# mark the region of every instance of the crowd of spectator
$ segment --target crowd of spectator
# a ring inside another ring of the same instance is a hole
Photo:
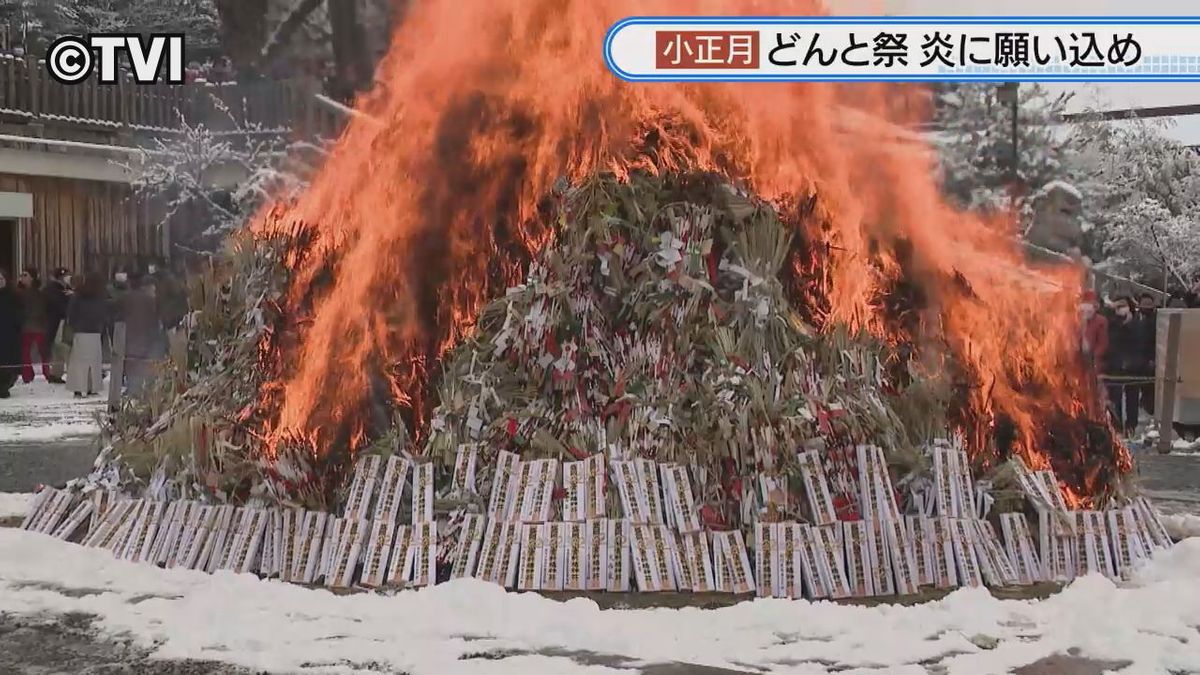
[[[14,278],[0,269],[0,398],[9,398],[16,383],[32,383],[39,374],[52,384],[64,385],[79,398],[100,394],[104,373],[104,352],[111,354],[116,323],[124,323],[124,385],[132,394],[140,394],[152,375],[154,364],[167,354],[167,332],[180,326],[187,314],[188,303],[182,282],[170,271],[152,266],[133,274],[120,270],[108,278],[102,273],[89,273],[76,278],[67,268],[57,268],[45,282],[37,268],[27,267]]]
[[[1103,392],[1115,426],[1127,439],[1137,436],[1143,412],[1153,416],[1155,410],[1155,385],[1158,345],[1158,326],[1157,315],[1160,305],[1159,296],[1146,292],[1136,296],[1118,296],[1103,300],[1093,291],[1084,292],[1081,308],[1083,328],[1081,343],[1083,353],[1104,383]],[[1189,290],[1168,295],[1164,306],[1171,309],[1200,308],[1200,278]]]

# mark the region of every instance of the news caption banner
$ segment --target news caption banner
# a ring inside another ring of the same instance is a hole
[[[605,36],[604,56],[609,68],[619,77],[630,82],[732,81],[998,81],[1053,82],[1145,81],[1162,82],[1200,81],[1200,17],[631,17],[615,23]]]

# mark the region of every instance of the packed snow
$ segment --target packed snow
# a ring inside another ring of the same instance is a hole
[[[35,443],[55,441],[65,438],[90,436],[99,432],[97,417],[102,411],[105,399],[101,396],[78,399],[63,385],[49,384],[38,375],[38,379],[29,384],[19,383],[13,387],[10,399],[0,399],[0,443]]]
[[[1136,452],[1140,449],[1151,452],[1157,452],[1157,446],[1160,436],[1157,425],[1152,420],[1144,435],[1129,441],[1130,448]],[[1200,457],[1200,439],[1191,439],[1176,437],[1172,441],[1170,454],[1176,455]]]
[[[999,673],[1071,650],[1086,658],[1132,662],[1134,673],[1183,672],[1200,665],[1200,539],[1188,539],[1141,569],[1134,582],[1119,586],[1099,576],[1080,579],[1055,596],[1039,601],[996,600],[985,590],[959,590],[942,600],[911,607],[885,606],[870,608],[798,601],[759,600],[717,610],[682,609],[602,610],[585,598],[562,603],[535,595],[509,593],[483,582],[463,580],[393,596],[366,594],[343,596],[243,575],[172,571],[114,560],[108,553],[59,542],[45,536],[9,529],[0,531],[0,601],[4,612],[25,615],[93,614],[101,631],[110,636],[129,635],[159,658],[213,660],[271,672],[354,672],[369,668],[419,674],[494,672],[617,673],[617,669],[596,663],[641,664],[679,663],[771,672],[824,673],[829,667],[886,669],[890,672],[926,673],[925,664],[937,662],[946,672],[973,675]]]
[[[1174,514],[1160,514],[1160,517],[1168,533],[1173,539],[1181,540],[1192,537],[1200,537],[1200,515],[1196,515],[1191,513],[1176,513]]]
[[[1172,454],[1193,455],[1200,453],[1200,440],[1189,441],[1181,438],[1174,441],[1172,447]]]
[[[0,519],[23,518],[28,512],[32,504],[33,495],[26,493],[0,493]]]

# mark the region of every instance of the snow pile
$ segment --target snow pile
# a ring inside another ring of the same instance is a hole
[[[0,442],[25,443],[49,442],[65,438],[93,436],[99,432],[98,415],[103,411],[104,398],[100,396],[83,399],[75,399],[72,393],[64,386],[51,384],[39,379],[30,384],[19,384],[12,389],[12,398],[0,400]]]
[[[1181,540],[1193,537],[1200,537],[1200,515],[1185,513],[1177,514],[1160,514],[1160,517],[1169,535],[1176,540]]]
[[[511,594],[485,583],[467,579],[394,596],[368,595],[343,596],[245,576],[164,570],[117,561],[101,551],[67,546],[46,537],[14,530],[2,530],[0,544],[0,608],[18,614],[83,612],[99,616],[97,625],[108,634],[129,633],[159,657],[212,659],[253,669],[281,672],[371,669],[438,675],[447,672],[615,672],[575,661],[606,657],[618,663],[687,663],[734,669],[822,673],[835,666],[924,673],[924,664],[937,663],[950,674],[1001,673],[1077,647],[1085,658],[1133,661],[1138,672],[1186,671],[1200,662],[1200,644],[1194,627],[1200,624],[1200,539],[1189,540],[1162,554],[1124,588],[1098,576],[1080,579],[1061,593],[1044,601],[1000,601],[983,590],[959,590],[943,600],[913,607],[885,606],[870,608],[764,599],[718,610],[600,610],[588,599],[560,603],[534,595]]]
[[[0,519],[24,518],[29,511],[32,504],[33,494],[21,493],[0,493]]]
[[[1200,440],[1190,441],[1180,438],[1179,439],[1175,439],[1172,445],[1172,454],[1193,454],[1200,453]]]

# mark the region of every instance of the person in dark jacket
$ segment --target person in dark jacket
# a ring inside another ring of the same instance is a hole
[[[53,377],[49,378],[52,383],[62,384],[63,380],[61,376],[64,371],[61,349],[57,349],[60,329],[66,319],[67,312],[73,291],[71,287],[70,271],[65,268],[61,267],[54,270],[51,280],[45,285],[44,290],[46,301],[48,326],[47,331],[47,338],[54,356],[52,366]]]
[[[14,288],[9,282],[5,272],[0,269],[0,399],[9,398],[11,388],[17,380],[19,369],[22,365],[21,352],[21,332],[23,321],[21,305]]]
[[[162,328],[170,331],[180,326],[189,311],[189,304],[186,289],[179,279],[171,270],[159,269],[155,275],[155,288]]]
[[[1138,310],[1140,314],[1147,317],[1151,316],[1156,312],[1158,305],[1158,301],[1156,297],[1150,293],[1142,293],[1138,299]]]
[[[1108,323],[1104,316],[1099,310],[1099,300],[1096,292],[1088,290],[1084,293],[1079,307],[1083,324],[1083,331],[1081,337],[1081,350],[1092,372],[1097,374],[1103,367],[1108,349]]]
[[[1156,297],[1149,293],[1142,293],[1139,297],[1138,317],[1142,324],[1145,331],[1143,346],[1145,350],[1144,363],[1148,376],[1154,376],[1156,372],[1157,342],[1157,316],[1158,302]],[[1141,387],[1141,406],[1153,417],[1155,410],[1155,383],[1147,383]]]
[[[1135,315],[1133,299],[1125,297],[1116,299],[1114,306],[1115,318],[1108,325],[1108,348],[1104,373],[1109,376],[1126,378],[1148,376],[1145,344],[1147,333],[1144,322]],[[1108,385],[1108,394],[1117,424],[1127,437],[1132,436],[1138,425],[1141,386],[1118,382]]]
[[[113,347],[112,341],[114,337],[115,323],[121,320],[120,313],[124,297],[129,290],[129,274],[122,269],[114,273],[107,287],[107,296],[110,304],[114,309],[113,315],[106,328],[104,336],[104,347],[106,356],[112,355]]]
[[[69,387],[77,397],[99,393],[102,380],[102,334],[108,322],[110,313],[103,277],[94,275],[86,278],[82,288],[72,299],[69,307],[67,320],[73,334],[67,381]]]
[[[26,383],[32,382],[35,376],[33,351],[36,347],[43,374],[48,381],[52,379],[51,364],[52,358],[46,333],[48,322],[46,299],[43,292],[41,280],[37,269],[30,267],[22,272],[17,285],[17,294],[21,301],[23,312],[23,321],[21,341],[22,357],[22,367],[21,378]]]
[[[133,288],[122,299],[120,315],[126,325],[125,364],[126,385],[130,394],[136,397],[141,396],[152,376],[156,362],[165,356],[165,339],[161,324],[155,289],[150,277],[140,275],[131,280]]]

